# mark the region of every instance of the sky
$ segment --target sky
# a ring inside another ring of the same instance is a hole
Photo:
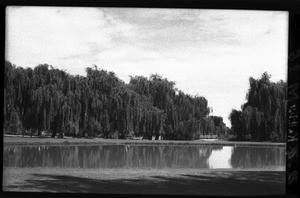
[[[191,95],[204,96],[208,101],[208,106],[213,108],[211,115],[222,116],[226,126],[231,126],[228,117],[232,109],[239,109],[245,101],[245,97],[249,87],[249,77],[259,78],[265,70],[272,76],[271,80],[276,82],[281,79],[286,81],[287,75],[288,31],[288,12],[282,11],[213,10],[205,9],[166,9],[134,8],[93,8],[43,7],[25,7],[7,6],[6,11],[6,60],[18,66],[33,68],[38,65],[46,63],[71,74],[85,75],[85,68],[95,65],[102,69],[113,72],[121,79],[127,83],[131,76],[139,75],[147,77],[156,73],[171,81],[176,82],[176,88]]]

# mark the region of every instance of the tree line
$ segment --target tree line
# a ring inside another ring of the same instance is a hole
[[[286,141],[286,117],[287,95],[287,84],[282,80],[276,83],[270,81],[271,76],[266,72],[262,74],[261,78],[257,79],[250,77],[249,80],[250,87],[246,96],[246,103],[241,106],[241,110],[237,110],[233,109],[229,117],[232,127],[232,131],[236,136],[238,140],[270,141],[282,142]]]
[[[64,135],[76,137],[93,137],[114,138],[141,137],[145,139],[160,138],[171,140],[191,140],[198,139],[200,135],[213,134],[222,137],[228,136],[230,130],[224,123],[222,117],[209,115],[210,111],[206,98],[197,95],[192,96],[177,89],[175,83],[157,74],[152,74],[149,78],[141,76],[131,76],[129,84],[121,80],[113,73],[100,69],[96,66],[86,68],[86,76],[71,75],[66,72],[45,64],[37,66],[33,69],[29,68],[18,67],[6,61],[5,66],[4,93],[4,132],[16,134],[28,133],[40,135],[44,131],[50,132],[52,137],[63,137]]]

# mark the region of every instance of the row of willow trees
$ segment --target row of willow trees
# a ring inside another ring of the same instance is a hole
[[[66,135],[80,137],[124,138],[129,137],[142,137],[146,139],[158,138],[178,140],[187,140],[198,139],[200,135],[211,134],[226,136],[229,130],[223,122],[222,117],[214,116],[209,116],[210,111],[207,100],[203,97],[197,96],[191,96],[180,91],[175,88],[175,83],[157,75],[152,75],[148,78],[140,76],[131,77],[130,82],[127,84],[117,78],[115,74],[95,67],[86,69],[86,76],[72,75],[47,65],[39,65],[33,69],[18,67],[6,61],[5,65],[4,96],[4,132],[9,133],[28,133],[41,134],[42,130],[51,133],[53,137]]]
[[[229,116],[232,126],[232,132],[236,135],[237,139],[241,140],[268,141],[278,141],[282,142],[286,140],[286,117],[287,95],[287,84],[281,80],[275,83],[270,81],[270,75],[265,72],[260,79],[255,79],[251,77],[249,78],[250,87],[246,96],[246,103],[242,105],[241,111],[233,109]]]

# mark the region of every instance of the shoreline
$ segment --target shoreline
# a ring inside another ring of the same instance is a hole
[[[186,194],[209,195],[282,195],[285,193],[285,172],[281,171],[245,170],[241,171],[235,170],[209,170],[187,169],[92,169],[66,168],[30,168],[4,167],[3,172],[3,191],[41,192],[79,193],[97,193],[120,194]]]
[[[76,138],[68,137],[60,139],[61,138],[52,138],[46,137],[42,138],[38,137],[25,137],[11,136],[3,135],[3,142],[4,146],[22,146],[47,145],[51,146],[60,145],[151,145],[155,146],[162,145],[187,146],[208,145],[214,145],[219,146],[217,145],[228,146],[252,146],[275,147],[286,147],[286,143],[261,142],[239,141],[215,140],[216,141],[195,140],[191,141],[179,140],[141,140],[119,139],[114,139],[92,138]]]

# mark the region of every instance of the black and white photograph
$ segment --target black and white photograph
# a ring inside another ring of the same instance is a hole
[[[204,195],[241,196],[286,195],[286,162],[288,79],[288,49],[289,11],[220,9],[107,7],[8,6],[5,10],[5,49],[3,135],[3,192],[85,193],[96,194]]]

